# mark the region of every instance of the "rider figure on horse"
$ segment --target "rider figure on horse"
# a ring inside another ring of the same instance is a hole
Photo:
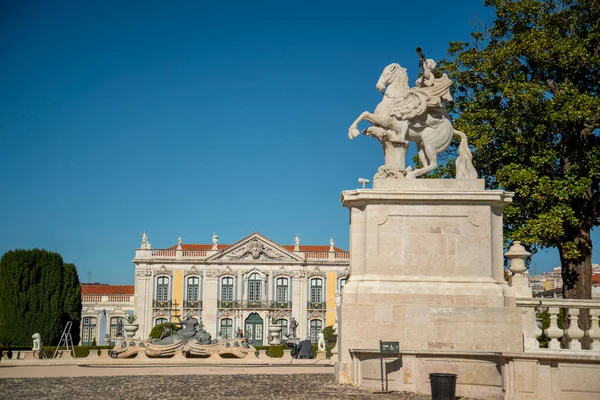
[[[453,100],[450,93],[450,89],[452,82],[445,73],[440,79],[435,77],[433,71],[437,65],[433,59],[426,59],[418,47],[417,52],[421,58],[420,64],[422,76],[417,79],[413,88],[409,89],[404,98],[395,105],[391,110],[391,114],[399,119],[408,121],[411,128],[418,130],[427,127],[436,127],[448,116],[445,106],[451,104]],[[398,132],[403,134],[395,140],[401,141],[405,140],[406,132]]]

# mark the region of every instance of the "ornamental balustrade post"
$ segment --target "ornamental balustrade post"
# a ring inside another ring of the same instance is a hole
[[[600,351],[600,328],[599,323],[600,309],[596,308],[593,308],[589,310],[590,317],[591,327],[588,331],[588,334],[591,340],[590,346],[590,350],[595,351]]]
[[[545,331],[546,336],[550,339],[548,346],[549,349],[560,350],[560,343],[558,339],[563,336],[563,330],[558,327],[557,320],[559,312],[559,307],[550,307],[548,310],[550,321],[550,325]]]
[[[570,340],[569,349],[576,350],[582,350],[581,343],[578,341],[586,334],[580,327],[579,329],[578,321],[580,313],[580,308],[568,308],[569,328],[564,331]]]
[[[506,257],[510,259],[509,269],[513,274],[510,278],[509,284],[512,287],[517,298],[532,298],[533,296],[531,288],[529,286],[529,281],[528,276],[524,274],[527,270],[525,263],[525,259],[531,255],[521,244],[522,243],[516,240],[505,254]]]

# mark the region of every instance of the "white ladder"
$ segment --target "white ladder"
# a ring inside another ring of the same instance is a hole
[[[63,331],[58,345],[55,351],[53,358],[56,358],[58,353],[61,346],[65,346],[68,352],[70,346],[73,358],[76,358],[71,334],[72,321],[68,321]]]

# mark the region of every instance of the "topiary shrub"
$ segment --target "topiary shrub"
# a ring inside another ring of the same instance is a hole
[[[323,333],[326,344],[335,344],[337,340],[337,336],[334,332],[333,326],[328,326],[323,329]]]
[[[172,335],[174,331],[176,331],[180,329],[180,325],[179,325],[172,323],[162,323],[164,324],[159,324],[154,327],[151,331],[149,337],[152,339],[160,339],[164,331],[165,327],[169,329],[169,333],[165,336],[167,337]]]

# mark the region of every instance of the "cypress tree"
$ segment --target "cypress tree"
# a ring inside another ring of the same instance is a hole
[[[65,264],[59,254],[40,249],[26,250],[18,249],[5,253],[0,261],[0,346],[31,346],[31,335],[39,332],[44,343],[48,345],[57,345],[62,331],[68,319],[73,321],[72,333],[74,342],[78,341],[81,304],[81,290],[75,266],[71,264]]]

